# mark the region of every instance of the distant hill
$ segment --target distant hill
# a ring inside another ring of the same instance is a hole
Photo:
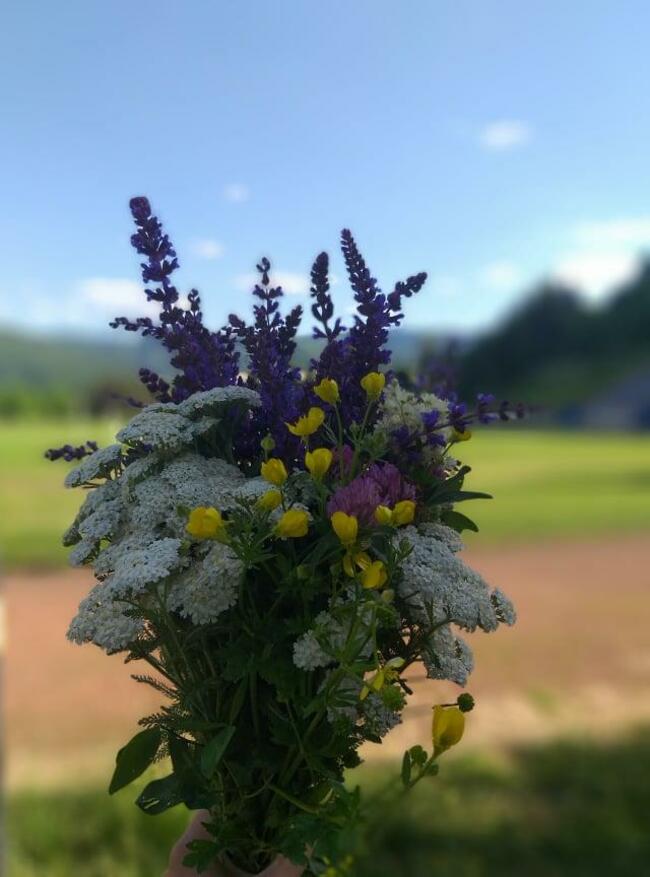
[[[14,385],[82,389],[113,381],[121,385],[137,378],[138,368],[148,367],[168,376],[171,371],[166,351],[155,341],[111,333],[93,338],[73,336],[43,336],[0,331],[0,385]],[[421,352],[430,348],[435,343],[434,336],[427,332],[418,333],[399,329],[392,334],[390,344],[396,366],[408,369],[414,367]],[[303,367],[320,351],[320,343],[306,336],[299,338],[296,362]]]
[[[146,339],[121,337],[114,333],[91,338],[74,336],[46,336],[0,331],[0,383],[4,385],[22,385],[44,387],[66,387],[72,390],[115,380],[121,383],[136,375],[139,367],[144,366],[168,370],[166,353],[156,343]]]

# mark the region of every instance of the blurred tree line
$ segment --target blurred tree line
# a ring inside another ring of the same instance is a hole
[[[460,338],[451,346],[433,330],[416,332],[407,328],[394,331],[390,341],[395,368],[414,375],[431,367],[432,360],[441,373],[453,371],[462,397],[471,398],[478,392],[492,392],[513,402],[521,400],[550,408],[585,402],[635,369],[650,367],[650,261],[646,261],[637,277],[598,305],[588,302],[575,290],[549,282],[538,288],[496,328],[474,339]],[[149,339],[126,342],[109,335],[98,338],[59,338],[0,332],[0,417],[100,415],[126,410],[123,397],[131,396],[147,402],[148,394],[138,380],[138,369],[143,366],[164,374],[170,373],[165,351]],[[299,339],[296,363],[306,368],[311,357],[316,355],[319,342],[307,337]]]
[[[547,405],[557,405],[584,401],[629,372],[646,364],[650,370],[650,262],[645,262],[638,276],[597,307],[589,303],[575,291],[564,286],[547,284],[538,289],[496,329],[480,338],[459,356],[457,362],[461,395],[470,396],[483,391],[495,392],[499,397],[523,398]]]

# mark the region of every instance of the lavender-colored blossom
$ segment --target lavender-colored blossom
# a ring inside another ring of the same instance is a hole
[[[137,230],[130,241],[138,253],[147,258],[141,265],[144,284],[157,284],[145,290],[147,300],[159,302],[161,308],[158,323],[146,316],[133,320],[120,316],[111,323],[112,328],[122,327],[126,330],[155,338],[163,344],[171,354],[171,364],[178,373],[170,384],[154,372],[143,368],[140,373],[141,380],[159,401],[181,401],[195,392],[235,383],[238,375],[238,354],[232,329],[227,327],[216,333],[210,331],[203,325],[200,297],[195,289],[188,294],[189,308],[179,306],[179,293],[170,278],[179,265],[175,250],[168,236],[163,233],[161,223],[151,212],[149,201],[144,196],[131,199],[130,206]]]
[[[404,478],[396,466],[388,463],[382,465],[374,464],[365,472],[360,475],[347,485],[338,489],[328,502],[327,509],[329,517],[337,511],[342,511],[349,515],[354,515],[363,526],[371,526],[375,523],[374,514],[378,505],[385,505],[391,508],[397,503],[403,500],[415,500],[417,494],[415,486]]]
[[[342,399],[339,409],[345,426],[362,419],[367,403],[366,395],[360,385],[361,378],[370,371],[378,371],[390,363],[391,352],[385,347],[390,327],[399,325],[403,317],[401,310],[403,298],[410,297],[421,289],[426,279],[426,273],[420,273],[398,283],[389,295],[382,293],[375,279],[370,272],[350,231],[345,228],[341,234],[341,247],[348,275],[357,305],[354,323],[346,336],[340,338],[340,325],[336,323],[332,333],[323,332],[317,335],[328,340],[318,360],[313,363],[317,381],[324,377],[334,378],[339,383]],[[319,309],[326,303],[326,314],[330,311],[329,293],[323,284],[314,283],[311,293]],[[314,315],[322,322],[320,309]],[[320,272],[324,265],[319,265]]]
[[[295,338],[301,321],[302,309],[299,305],[285,317],[280,314],[279,301],[283,297],[282,287],[271,287],[269,259],[263,258],[257,267],[260,274],[260,281],[253,290],[253,294],[261,303],[254,306],[254,324],[248,325],[236,315],[230,315],[230,322],[248,354],[248,386],[260,393],[262,405],[253,415],[240,437],[241,451],[256,453],[263,437],[270,432],[276,442],[276,455],[291,460],[298,455],[299,443],[287,430],[286,423],[296,420],[305,407],[306,392],[298,369],[291,364],[296,345]]]
[[[62,459],[67,462],[71,462],[75,460],[80,460],[92,454],[98,450],[98,446],[96,442],[88,440],[84,445],[74,446],[67,444],[61,447],[48,449],[44,454],[45,458],[51,461]]]

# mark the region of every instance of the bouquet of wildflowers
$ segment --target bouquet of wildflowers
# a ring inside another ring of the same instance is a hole
[[[460,560],[461,532],[476,525],[454,507],[479,495],[462,488],[467,471],[455,455],[472,422],[509,417],[483,395],[470,410],[449,392],[437,393],[401,385],[390,371],[389,330],[401,322],[403,301],[421,290],[427,275],[417,274],[382,294],[348,231],[342,233],[342,252],[358,308],[351,327],[336,319],[329,290],[327,253],[317,256],[311,275],[312,310],[322,350],[305,375],[292,364],[302,308],[280,314],[281,289],[272,285],[269,261],[261,260],[252,324],[233,315],[222,330],[211,333],[203,323],[198,293],[192,290],[185,308],[170,278],[178,264],[173,247],[144,197],[131,202],[147,298],[160,303],[160,320],[118,318],[113,324],[157,339],[171,352],[172,381],[144,369],[140,376],[156,401],[140,409],[109,447],[62,448],[49,454],[80,461],[65,479],[68,486],[85,488],[86,498],[65,537],[73,565],[91,564],[97,581],[71,623],[69,637],[149,666],[134,678],[157,689],[163,702],[158,712],[142,719],[140,732],[118,753],[111,793],[139,777],[152,762],[170,756],[168,775],[150,781],[136,802],[151,815],[180,804],[208,811],[207,837],[189,845],[186,862],[200,871],[225,861],[256,874],[282,855],[314,874],[335,874],[340,840],[358,817],[360,795],[344,786],[344,771],[359,764],[358,748],[367,741],[378,743],[400,721],[410,691],[405,674],[418,661],[431,679],[466,684],[473,656],[458,631],[491,630],[514,621],[513,605]],[[433,708],[432,739],[404,753],[401,778],[406,789],[436,772],[439,756],[460,740],[472,698],[462,693],[456,703]]]

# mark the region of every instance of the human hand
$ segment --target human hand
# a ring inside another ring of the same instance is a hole
[[[187,854],[187,845],[196,839],[205,840],[212,837],[202,824],[209,821],[210,815],[207,810],[199,810],[195,815],[185,832],[179,839],[171,850],[168,869],[163,877],[197,877],[196,870],[183,866],[183,860]],[[280,857],[257,877],[301,877],[303,869]],[[243,872],[236,868],[217,865],[202,873],[203,877],[250,877]]]

